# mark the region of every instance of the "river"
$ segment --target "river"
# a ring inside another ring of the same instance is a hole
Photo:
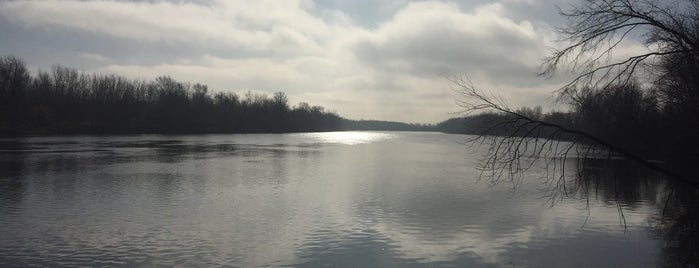
[[[564,195],[552,200],[542,187],[546,181],[545,171],[531,170],[518,187],[505,183],[493,185],[481,179],[475,166],[480,155],[465,143],[467,136],[436,133],[397,132],[333,132],[325,133],[166,136],[162,135],[90,136],[7,138],[0,140],[0,267],[54,266],[59,267],[97,266],[120,267],[209,267],[216,266],[249,267],[275,266],[390,267],[657,267],[679,258],[672,247],[683,249],[680,241],[670,241],[665,233],[666,221],[659,220],[669,184],[656,176],[626,179],[619,183],[594,183],[594,193]]]

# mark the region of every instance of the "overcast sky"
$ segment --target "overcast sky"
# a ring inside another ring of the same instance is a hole
[[[553,28],[565,22],[558,16],[556,5],[563,7],[569,5],[566,0],[440,1],[344,0],[321,1],[287,0],[226,1],[220,0],[188,1],[0,1],[0,55],[13,55],[24,59],[32,70],[49,70],[51,65],[60,64],[90,72],[118,74],[133,78],[151,79],[165,74],[180,81],[207,84],[212,91],[234,91],[240,93],[249,90],[269,93],[284,91],[289,95],[293,104],[303,101],[324,107],[350,119],[372,119],[427,123],[435,123],[453,116],[458,111],[448,78],[466,75],[480,88],[496,91],[514,106],[541,105],[550,109],[551,92],[559,86],[558,82],[537,77],[541,61],[557,43]]]

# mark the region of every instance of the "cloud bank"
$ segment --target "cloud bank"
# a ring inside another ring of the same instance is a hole
[[[536,76],[541,61],[547,54],[555,38],[546,23],[522,15],[518,10],[542,4],[532,1],[511,1],[478,3],[467,6],[462,3],[435,1],[395,1],[326,2],[322,4],[303,0],[275,1],[213,1],[156,1],[138,2],[116,1],[12,1],[0,3],[0,25],[2,54],[11,54],[24,58],[33,66],[44,69],[55,63],[68,64],[87,71],[122,74],[130,77],[150,79],[160,75],[169,75],[178,80],[205,83],[215,91],[232,90],[240,92],[250,89],[265,92],[286,91],[294,102],[304,101],[331,109],[348,118],[433,123],[449,118],[458,110],[447,77],[466,75],[480,87],[492,90],[511,100],[513,106],[544,104],[557,84]],[[374,13],[367,13],[367,4],[375,7]]]

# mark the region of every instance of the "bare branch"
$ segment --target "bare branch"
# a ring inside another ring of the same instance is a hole
[[[590,149],[594,155],[597,150],[604,150],[610,158],[612,153],[619,155],[690,186],[699,188],[699,183],[658,165],[591,134],[559,125],[528,117],[499,104],[505,102],[501,97],[495,102],[487,95],[478,90],[469,80],[454,79],[454,89],[464,98],[459,100],[468,115],[477,112],[499,113],[510,117],[505,121],[495,123],[486,134],[476,137],[483,143],[489,143],[485,156],[480,166],[481,176],[487,178],[490,183],[495,184],[505,181],[509,182],[516,186],[520,184],[524,173],[535,165],[533,161],[541,160],[545,161],[551,185],[547,188],[566,193],[565,179],[566,175],[565,169],[572,150],[576,147],[577,156],[590,156]],[[545,128],[551,130],[551,135],[542,137],[540,130]],[[579,151],[579,146],[592,146],[582,155]],[[564,133],[570,137],[567,142],[560,139],[560,133]],[[541,138],[546,142],[538,142]],[[585,157],[576,157],[580,160]]]
[[[698,17],[696,11],[699,6],[698,1],[678,1],[662,6],[655,1],[647,0],[640,1],[618,0],[585,0],[583,4],[568,11],[561,11],[562,15],[568,19],[568,25],[557,30],[566,37],[560,41],[570,43],[565,48],[556,51],[543,62],[541,76],[552,77],[561,66],[570,67],[573,71],[580,70],[580,74],[558,91],[560,101],[568,97],[578,88],[591,85],[605,87],[613,83],[630,82],[640,64],[652,58],[681,54],[698,62],[697,34],[695,25]],[[616,60],[613,55],[621,43],[631,35],[645,38],[644,42],[648,47],[650,52]],[[685,8],[673,7],[672,4],[694,8]]]

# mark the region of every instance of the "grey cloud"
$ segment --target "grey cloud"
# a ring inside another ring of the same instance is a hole
[[[345,14],[362,27],[368,29],[374,29],[378,27],[383,23],[391,19],[395,13],[399,11],[407,5],[407,4],[415,2],[422,2],[425,0],[354,0],[350,1],[340,0],[314,0],[315,5],[321,10],[338,10]]]
[[[402,29],[389,26],[379,30],[376,38],[359,41],[354,45],[353,50],[360,61],[369,66],[391,72],[407,72],[413,75],[429,77],[443,77],[464,74],[484,74],[501,83],[505,83],[531,86],[542,81],[536,77],[538,69],[538,63],[543,57],[546,46],[542,37],[527,31],[530,25],[516,23],[505,18],[491,18],[496,14],[462,14],[452,9],[454,18],[442,18],[411,16],[416,20],[423,19],[425,23],[413,22],[412,28]],[[444,16],[435,12],[434,16]],[[465,23],[460,25],[455,23]]]
[[[317,41],[325,38],[332,26],[317,18],[310,16],[302,6],[297,6],[292,2],[277,2],[261,1],[250,4],[235,5],[229,2],[219,1],[213,6],[182,2],[167,2],[145,3],[101,1],[93,1],[83,2],[77,1],[51,2],[47,1],[25,2],[14,1],[1,3],[0,15],[11,21],[30,27],[42,26],[76,30],[127,39],[137,42],[149,42],[153,44],[177,44],[225,46],[252,51],[274,52],[271,56],[276,56],[280,53],[296,53],[300,51],[308,52],[318,48]]]

